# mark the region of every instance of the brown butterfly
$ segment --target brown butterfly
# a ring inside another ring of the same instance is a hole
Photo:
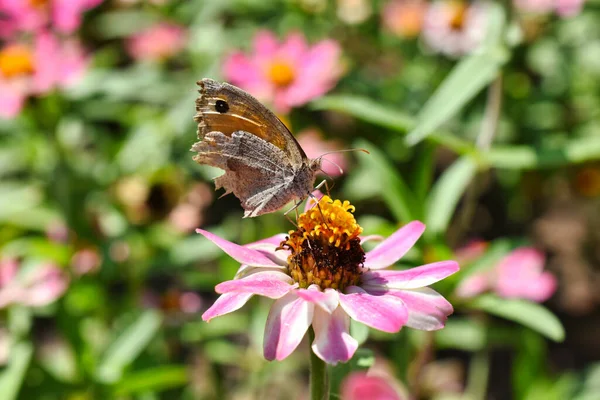
[[[225,173],[215,179],[216,189],[223,188],[227,191],[222,195],[232,193],[240,200],[245,212],[244,217],[253,217],[278,210],[291,201],[306,199],[313,190],[317,172],[321,167],[321,158],[309,159],[294,137],[281,120],[251,95],[232,85],[205,78],[198,82],[200,95],[196,101],[196,114],[194,119],[198,124],[197,134],[200,141],[194,144],[191,150],[199,153],[193,158],[196,162],[224,169]]]

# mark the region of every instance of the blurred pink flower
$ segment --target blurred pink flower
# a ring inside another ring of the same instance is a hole
[[[361,400],[365,399],[376,400],[402,400],[406,398],[401,396],[395,388],[385,378],[377,376],[370,376],[363,372],[353,372],[344,379],[341,384],[341,399],[346,400]]]
[[[425,42],[432,50],[454,57],[469,53],[479,46],[486,34],[488,6],[484,3],[476,1],[471,3],[461,0],[440,0],[431,4],[425,16],[423,31],[423,38]]]
[[[44,306],[53,302],[61,296],[66,290],[68,286],[68,279],[61,269],[57,266],[53,264],[45,264],[25,270],[21,270],[19,263],[13,259],[2,259],[0,262],[0,308],[16,303],[28,306]]]
[[[272,104],[276,111],[280,113],[287,113],[291,108],[303,105],[311,100],[321,96],[331,89],[337,82],[343,71],[340,59],[341,49],[336,41],[329,39],[321,41],[312,46],[308,45],[301,33],[292,33],[280,44],[272,32],[266,31],[260,31],[255,35],[253,52],[249,56],[239,52],[232,53],[225,61],[223,68],[225,79],[247,91],[261,101]]]
[[[101,265],[102,261],[102,257],[96,249],[90,248],[85,248],[77,251],[73,256],[71,260],[71,265],[75,273],[76,274],[81,276],[86,274],[93,273],[98,271]]]
[[[454,253],[454,257],[457,262],[461,265],[468,264],[482,256],[485,252],[488,246],[488,242],[480,239],[474,239],[465,245],[457,249]]]
[[[385,5],[382,11],[382,22],[387,29],[399,37],[414,38],[421,32],[423,24],[424,17],[428,7],[426,2],[421,0],[392,0]]]
[[[53,28],[61,33],[71,33],[78,29],[82,21],[82,13],[99,5],[104,0],[0,0],[0,14],[4,14],[4,18],[0,18],[0,37],[8,37],[19,31],[30,32],[34,32],[44,28],[49,22]]]
[[[71,84],[82,75],[87,65],[87,59],[78,43],[74,41],[59,42],[54,36],[46,32],[41,32],[36,35],[33,45],[29,43],[10,43],[0,48],[0,117],[11,118],[19,114],[28,96],[44,94],[58,87],[64,87]]]
[[[545,258],[544,254],[535,249],[528,247],[521,247],[511,252],[490,270],[474,274],[466,278],[457,289],[457,295],[464,297],[471,297],[488,290],[494,291],[497,295],[507,298],[520,298],[538,302],[544,302],[553,295],[557,287],[557,281],[554,275],[544,270]]]
[[[196,230],[241,264],[235,279],[218,284],[215,289],[221,296],[201,317],[206,321],[239,309],[255,294],[277,300],[272,305],[266,324],[264,340],[264,357],[269,360],[283,360],[294,351],[311,325],[316,333],[311,349],[318,357],[331,364],[349,361],[359,345],[349,332],[350,318],[378,330],[393,333],[397,332],[404,326],[429,331],[443,328],[448,315],[453,312],[452,306],[444,297],[427,286],[457,272],[458,264],[453,261],[443,261],[405,270],[383,270],[396,263],[414,244],[424,231],[425,226],[416,220],[401,228],[366,254],[360,243],[373,237],[358,238],[362,230],[349,211],[354,209],[348,202],[332,201],[327,195],[319,201],[319,210],[315,207],[298,217],[298,230],[286,235],[279,235],[244,246],[237,245],[201,229]],[[322,249],[313,253],[307,249]]]
[[[337,141],[328,141],[324,140],[319,132],[314,129],[309,129],[301,132],[297,135],[297,139],[303,149],[309,158],[316,158],[327,152],[334,151],[342,149],[342,146]],[[342,175],[336,164],[345,171],[347,167],[347,161],[344,153],[333,153],[323,157],[322,169],[325,174],[333,177]]]
[[[205,217],[205,212],[212,202],[213,196],[213,192],[207,184],[203,183],[199,183],[192,186],[181,202],[174,207],[170,212],[168,216],[168,221],[177,231],[185,233],[191,232],[197,227],[203,225]]]
[[[171,23],[161,22],[141,32],[135,34],[128,38],[126,44],[126,48],[131,57],[135,59],[142,60],[160,61],[172,57],[184,48],[186,41],[186,30],[182,27]]]
[[[514,0],[515,7],[521,11],[536,14],[543,14],[555,12],[562,17],[571,17],[580,13],[586,0]]]

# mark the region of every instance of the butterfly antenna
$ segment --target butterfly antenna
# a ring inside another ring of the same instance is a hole
[[[332,164],[338,168],[340,174],[343,174],[344,172],[342,168],[336,163],[332,161],[325,158],[321,158],[324,156],[320,156],[319,159],[326,161]],[[327,174],[325,173],[323,169],[320,168],[321,171],[330,178],[332,178]]]
[[[367,150],[363,148],[353,148],[349,149],[336,150],[328,152],[322,154],[318,157],[316,158],[321,159],[323,156],[336,153],[351,152],[356,151],[360,151],[366,153],[366,154],[370,154],[371,153]]]

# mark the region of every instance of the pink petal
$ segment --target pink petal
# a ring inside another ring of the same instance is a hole
[[[392,333],[398,332],[408,319],[408,310],[402,300],[389,294],[376,296],[370,294],[358,287],[351,287],[346,290],[353,292],[349,294],[340,294],[340,303],[343,308],[351,318],[366,325],[379,330]]]
[[[453,313],[453,307],[444,297],[432,289],[428,288],[419,288],[421,289],[393,291],[389,293],[400,298],[404,303],[408,309],[408,319],[406,326],[416,329],[429,331],[443,328],[448,316]]]
[[[89,60],[78,42],[71,41],[63,43],[62,53],[60,56],[62,61],[59,73],[57,77],[59,84],[65,87],[73,84],[82,77],[89,64]]]
[[[246,292],[243,293],[235,292],[222,294],[208,310],[202,314],[202,320],[209,322],[213,318],[235,311],[242,307],[254,294]]]
[[[556,10],[558,14],[562,17],[571,17],[576,15],[580,13],[586,0],[556,0]]]
[[[19,264],[17,260],[13,258],[5,258],[0,260],[0,288],[4,287],[11,283],[17,275]]]
[[[316,305],[320,307],[324,311],[331,314],[337,307],[339,303],[339,299],[338,292],[332,289],[326,289],[325,291],[321,291],[317,285],[312,285],[307,289],[299,289],[295,292],[299,297]]]
[[[395,289],[412,289],[427,286],[440,280],[458,271],[460,266],[454,261],[443,261],[429,264],[418,267],[400,271],[395,270],[375,271],[369,271],[363,274],[363,287],[370,289],[382,288]]]
[[[303,35],[299,33],[293,33],[288,35],[285,41],[281,45],[278,50],[277,57],[283,61],[288,62],[291,66],[296,67],[300,66],[307,55],[307,45]]]
[[[11,119],[17,116],[20,112],[24,105],[26,97],[26,94],[16,88],[6,84],[0,81],[0,118]]]
[[[59,31],[63,33],[73,33],[81,24],[83,12],[100,4],[103,0],[53,0],[53,9],[52,11],[54,23]]]
[[[272,58],[275,54],[279,46],[278,40],[273,33],[267,30],[261,30],[255,35],[254,40],[253,46],[257,57],[262,58]]]
[[[377,269],[389,267],[396,262],[409,251],[425,230],[425,225],[418,221],[413,221],[398,230],[372,250],[366,254],[365,267],[372,269]]]
[[[345,400],[361,400],[365,399],[382,400],[404,400],[405,398],[400,396],[388,379],[378,376],[370,376],[363,372],[353,372],[344,379],[341,386],[341,398]]]
[[[460,297],[467,298],[475,296],[484,292],[489,289],[490,285],[490,279],[488,273],[476,273],[465,278],[459,285],[456,290],[456,295]]]
[[[543,269],[545,261],[545,257],[543,253],[531,247],[522,247],[516,249],[503,258],[497,265],[498,273],[501,279],[519,281],[523,278],[539,274]]]
[[[535,301],[544,301],[552,295],[556,288],[555,278],[543,271],[545,260],[544,254],[532,248],[527,247],[523,247],[515,250],[500,261],[496,268],[496,275],[495,290],[501,297],[526,298]]]
[[[282,297],[297,286],[289,276],[281,272],[275,271],[258,272],[243,278],[222,282],[215,287],[216,293],[243,292],[264,296],[275,299]]]
[[[282,233],[281,234],[277,234],[268,238],[265,238],[248,244],[244,245],[244,247],[255,248],[263,244],[267,244],[272,245],[279,246],[284,239],[285,241],[285,239],[287,235]]]
[[[238,262],[254,266],[281,267],[263,254],[261,252],[235,244],[219,237],[207,231],[200,229],[196,229],[196,232],[201,234],[210,240]]]
[[[283,101],[294,107],[302,105],[324,94],[334,86],[342,72],[342,67],[340,61],[341,48],[334,40],[325,40],[313,46],[307,54],[302,58],[302,63],[298,68],[298,74],[294,82],[286,88]]]
[[[314,305],[299,298],[292,292],[277,300],[272,306],[267,319],[263,346],[264,352],[264,357],[268,360],[282,360],[292,353],[301,341],[305,334],[313,319]]]
[[[33,90],[35,93],[42,94],[47,92],[54,88],[58,82],[60,71],[60,64],[61,60],[59,44],[56,38],[51,34],[47,32],[41,32],[36,36],[35,49],[35,62],[36,68],[33,77]]]
[[[543,302],[549,299],[553,295],[557,288],[558,283],[556,277],[552,274],[548,272],[544,272],[539,276],[535,282],[532,282],[530,289],[525,297],[533,301],[538,302]]]
[[[331,314],[326,312],[318,308],[315,311],[313,322],[313,326],[315,333],[315,338],[311,347],[313,351],[316,355],[327,363],[335,365],[339,362],[346,362],[352,358],[358,346],[358,342],[349,334],[350,318],[340,306]]]
[[[67,277],[59,267],[51,264],[47,264],[36,269],[25,276],[22,283],[26,295],[20,300],[25,304],[31,306],[44,306],[53,302],[59,298],[67,289],[69,281]]]

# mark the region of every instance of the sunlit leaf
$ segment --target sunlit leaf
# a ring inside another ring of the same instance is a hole
[[[486,343],[486,327],[482,324],[475,321],[462,318],[451,317],[447,322],[445,328],[435,332],[435,336],[436,344],[442,348],[446,348],[459,349],[469,351],[476,351],[485,347]]]
[[[464,192],[476,173],[476,165],[471,158],[463,157],[455,162],[445,171],[434,185],[430,194],[427,202],[425,219],[427,227],[427,234],[432,235],[439,234],[445,232],[457,205]]]
[[[10,347],[10,358],[8,364],[0,373],[0,398],[4,400],[12,400],[17,398],[21,386],[33,354],[33,347],[30,343],[22,342]]]
[[[141,352],[145,349],[160,327],[162,319],[161,315],[157,311],[148,310],[139,316],[126,330],[122,332],[110,346],[105,353],[97,370],[96,376],[99,381],[109,383],[118,381],[122,376],[124,368],[137,358]]]
[[[375,100],[363,97],[348,95],[330,95],[322,98],[311,103],[312,108],[319,110],[327,110],[336,111],[347,114],[364,121],[396,131],[404,134],[416,126],[416,119],[406,114],[390,105],[383,105]],[[447,147],[460,154],[474,153],[475,149],[471,144],[457,137],[444,133],[433,133],[427,137],[431,141]]]
[[[487,153],[483,155],[484,161],[497,168],[514,169],[527,169],[550,168],[558,167],[574,163],[580,163],[588,161],[600,159],[600,136],[589,136],[571,140],[564,145],[547,146],[536,148],[529,146],[495,146]]]
[[[357,141],[357,147],[364,148],[368,150],[371,154],[362,154],[359,156],[361,164],[364,166],[372,177],[372,183],[377,185],[377,191],[384,200],[393,214],[395,218],[399,221],[407,222],[416,219],[420,213],[413,194],[398,172],[387,160],[385,154],[370,143],[364,140]]]
[[[186,366],[168,365],[144,370],[125,375],[121,381],[115,385],[115,394],[120,395],[144,392],[157,392],[186,385],[190,379]]]
[[[510,58],[506,49],[501,44],[505,17],[502,8],[498,5],[490,5],[489,20],[486,25],[488,29],[485,42],[480,49],[462,59],[458,63],[423,107],[417,117],[416,125],[405,139],[407,143],[413,145],[424,139],[439,127],[453,117],[471,100],[489,84],[495,79],[504,63]]]
[[[516,322],[529,328],[557,342],[563,341],[565,336],[564,328],[558,318],[551,312],[541,305],[528,301],[520,299],[505,299],[490,295],[481,295],[465,305],[470,308],[482,310],[488,313]]]

